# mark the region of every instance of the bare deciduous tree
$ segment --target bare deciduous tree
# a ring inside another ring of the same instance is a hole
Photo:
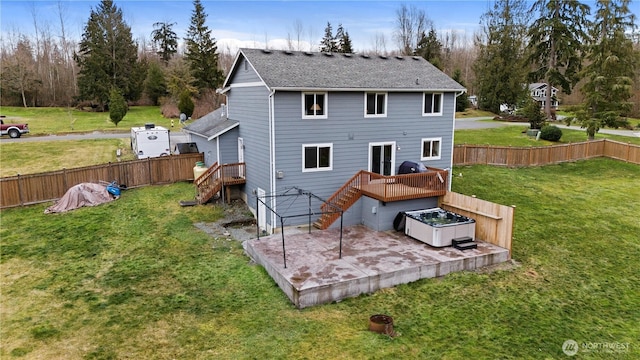
[[[430,27],[432,27],[432,22],[428,18],[424,10],[417,8],[414,4],[409,7],[405,4],[402,4],[396,12],[396,28],[394,36],[399,46],[401,52],[405,55],[412,55],[422,35]]]

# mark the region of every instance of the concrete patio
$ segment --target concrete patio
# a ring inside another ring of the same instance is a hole
[[[302,308],[337,301],[401,284],[445,275],[452,272],[474,269],[507,261],[509,257],[509,250],[479,240],[477,249],[461,251],[451,247],[435,248],[395,231],[377,232],[360,225],[344,228],[342,243],[342,258],[339,259],[340,229],[314,230],[310,233],[296,229],[285,229],[286,269],[284,265],[282,235],[278,234],[245,241],[243,245],[246,252],[255,262],[264,267],[297,308]]]

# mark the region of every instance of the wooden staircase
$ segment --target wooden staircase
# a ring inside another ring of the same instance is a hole
[[[212,197],[222,189],[223,184],[222,180],[219,176],[220,165],[216,162],[203,173],[198,178],[194,180],[194,184],[196,185],[198,192],[196,196],[196,201],[200,204],[204,204],[209,201]]]
[[[446,194],[448,186],[447,184],[448,174],[446,170],[428,167],[429,171],[421,173],[386,176],[362,170],[357,173],[327,200],[321,207],[322,214],[313,225],[320,229],[326,229],[341,216],[340,210],[345,211],[351,207],[362,195],[384,202],[382,203],[415,199],[441,196]]]
[[[194,181],[198,191],[196,198],[197,204],[204,204],[210,200],[216,194],[222,190],[224,186],[244,184],[246,181],[244,174],[245,174],[245,164],[243,163],[227,164],[221,165],[216,162]]]
[[[359,172],[348,181],[326,201],[332,205],[324,204],[320,207],[323,213],[317,221],[313,223],[313,226],[322,230],[326,229],[341,216],[340,210],[345,211],[349,208],[362,196],[362,191],[358,188],[361,181],[361,172]]]

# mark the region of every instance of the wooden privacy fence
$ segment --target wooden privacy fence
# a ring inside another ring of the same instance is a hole
[[[608,157],[640,165],[640,146],[606,139],[550,146],[532,147],[512,147],[481,145],[455,145],[453,159],[453,165],[469,165],[482,164],[520,167],[535,166],[580,160],[598,157]]]
[[[514,218],[515,208],[510,206],[501,205],[469,196],[453,192],[448,192],[443,196],[439,197],[439,207],[471,218],[476,221],[475,230],[475,237],[480,240],[505,248],[509,250],[509,257],[511,257]]]
[[[114,180],[119,184],[132,188],[150,185],[162,184],[193,180],[193,167],[197,161],[203,161],[204,156],[201,152],[185,154],[105,164],[41,173],[0,178],[0,208],[6,208],[39,203],[56,200],[63,196],[69,188],[80,183],[89,182],[97,183],[101,181],[110,182]]]

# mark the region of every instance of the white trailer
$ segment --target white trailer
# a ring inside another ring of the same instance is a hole
[[[170,137],[169,130],[163,127],[152,124],[147,124],[143,127],[131,127],[131,148],[138,159],[153,157],[167,156],[171,154],[170,147]]]

